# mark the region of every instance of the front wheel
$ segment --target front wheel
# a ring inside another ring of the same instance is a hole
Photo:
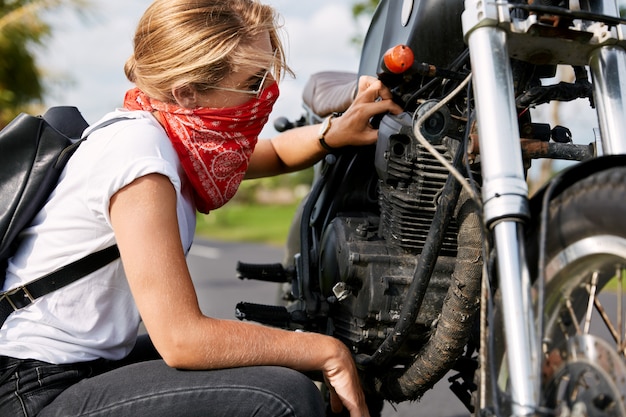
[[[543,403],[548,408],[567,413],[592,416],[626,416],[624,401],[626,394],[625,338],[623,304],[623,280],[626,267],[626,168],[619,167],[597,173],[574,185],[553,202],[550,208],[550,223],[548,228],[545,300],[543,312],[545,327],[543,346],[544,359],[542,369]]]
[[[610,417],[626,415],[626,368],[625,361],[626,341],[623,305],[623,280],[626,270],[626,167],[619,167],[596,173],[570,187],[551,202],[546,246],[545,287],[543,309],[536,309],[536,317],[543,317],[542,364],[541,415]],[[497,384],[501,392],[499,398],[506,398],[508,378],[504,348],[501,343],[495,347],[497,368]],[[538,259],[538,233],[529,239],[529,259]],[[506,401],[497,401],[506,407]]]

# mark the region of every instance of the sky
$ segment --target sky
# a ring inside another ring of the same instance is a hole
[[[124,77],[123,66],[132,49],[132,38],[137,22],[152,0],[92,0],[94,5],[85,16],[67,10],[51,14],[48,19],[53,28],[53,36],[38,53],[40,63],[48,79],[52,81],[52,89],[45,102],[46,107],[57,105],[72,105],[79,108],[89,123],[93,123],[110,110],[120,106],[125,92],[132,86]],[[281,82],[281,95],[274,108],[270,121],[282,115],[294,120],[302,114],[301,92],[307,79],[312,73],[325,70],[357,71],[359,51],[349,40],[356,35],[363,35],[366,30],[366,22],[355,22],[351,13],[352,0],[324,0],[308,1],[286,0],[267,0],[280,14],[284,23],[283,38],[287,47],[288,62],[296,74],[295,80],[288,77]],[[270,122],[261,136],[265,137],[276,134]]]
[[[57,105],[73,105],[80,109],[88,122],[93,123],[110,110],[120,106],[125,92],[132,86],[125,78],[122,66],[131,52],[133,36],[138,19],[152,0],[91,0],[93,6],[85,16],[66,10],[50,15],[49,20],[53,27],[53,36],[37,54],[47,79],[53,80],[53,88],[45,103],[46,107]],[[271,121],[282,115],[294,121],[302,114],[301,93],[305,83],[311,74],[325,70],[358,71],[359,51],[349,40],[355,36],[366,34],[367,20],[356,22],[351,15],[351,6],[356,0],[264,0],[281,14],[284,25],[283,35],[286,45],[288,62],[296,73],[296,79],[286,78],[281,82],[281,94],[268,123],[260,137],[265,138],[275,134]],[[594,114],[585,101],[561,105],[560,116],[563,124],[571,128],[576,143],[590,143],[594,138],[593,129],[597,124]],[[550,122],[549,109],[534,111],[537,121]]]

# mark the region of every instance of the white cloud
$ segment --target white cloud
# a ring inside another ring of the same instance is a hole
[[[356,70],[358,63],[358,52],[356,46],[350,43],[350,38],[358,32],[355,23],[348,9],[335,3],[319,9],[319,10],[309,17],[288,16],[286,26],[289,36],[289,43],[291,51],[291,64],[298,73],[303,72],[308,74],[314,72],[327,69]]]

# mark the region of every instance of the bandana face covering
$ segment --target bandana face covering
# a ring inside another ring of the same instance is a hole
[[[152,99],[136,88],[129,90],[125,96],[124,107],[130,110],[142,110],[159,113],[160,120],[181,161],[184,170],[194,190],[196,207],[203,214],[222,206],[234,196],[245,174],[259,135],[266,122],[279,94],[277,83],[273,83],[260,94],[259,98],[253,98],[240,106],[224,108],[205,108],[187,109],[174,104],[168,104]]]

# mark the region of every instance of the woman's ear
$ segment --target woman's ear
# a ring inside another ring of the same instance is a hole
[[[179,106],[186,108],[192,109],[197,107],[197,94],[196,90],[191,87],[187,85],[182,87],[176,87],[172,88],[172,94],[176,101]]]

